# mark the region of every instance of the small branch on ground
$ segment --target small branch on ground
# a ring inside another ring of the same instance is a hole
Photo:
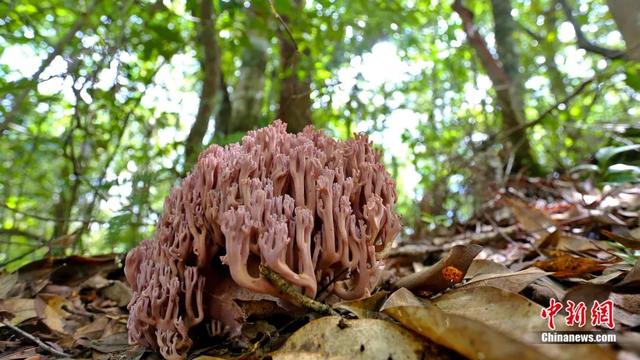
[[[268,267],[260,265],[260,274],[266,278],[267,280],[281,291],[293,302],[298,305],[322,314],[329,315],[338,315],[338,313],[329,306],[304,295],[296,288],[281,276]]]
[[[1,323],[22,336],[30,340],[35,343],[44,350],[57,356],[70,358],[70,355],[58,350],[47,344],[42,341],[36,337],[17,327],[9,323],[4,321],[0,321]]]
[[[483,245],[507,235],[510,237],[516,233],[519,229],[517,225],[515,225],[499,228],[497,231],[493,231],[469,234],[465,233],[454,236],[444,237],[437,237],[432,239],[433,244],[441,244],[443,245],[421,244],[409,244],[390,249],[387,258],[400,257],[410,257],[421,258],[432,252],[441,251],[448,251],[456,245],[472,244]]]

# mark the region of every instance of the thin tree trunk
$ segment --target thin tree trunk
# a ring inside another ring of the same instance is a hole
[[[511,0],[492,0],[492,8],[494,20],[494,29],[497,52],[503,68],[508,78],[508,82],[500,86],[507,86],[509,95],[509,100],[511,107],[511,111],[503,112],[503,128],[508,129],[514,128],[525,122],[524,103],[524,85],[523,77],[519,70],[519,55],[514,36],[517,26],[511,14],[512,8]],[[514,169],[517,170],[527,167],[531,170],[535,170],[535,164],[525,129],[521,129],[512,133],[510,140],[515,152]]]
[[[264,96],[265,72],[267,61],[267,51],[269,44],[267,40],[255,34],[249,33],[249,41],[250,45],[244,49],[242,56],[242,65],[240,69],[240,77],[231,97],[231,119],[228,130],[229,134],[240,132],[244,132],[256,128],[261,118],[263,100]]]
[[[185,147],[185,171],[187,171],[196,160],[199,153],[202,147],[203,140],[208,128],[210,119],[214,110],[217,91],[219,87],[220,75],[220,60],[219,51],[215,29],[215,23],[212,0],[201,0],[200,13],[199,12],[200,24],[200,29],[199,40],[203,49],[204,58],[201,62],[201,67],[204,75],[203,80],[199,106],[195,121],[186,140]]]
[[[556,100],[564,98],[567,95],[566,90],[566,86],[563,81],[564,77],[560,71],[555,60],[556,51],[553,44],[545,39],[542,39],[539,43],[545,59],[545,64],[548,71],[552,89],[555,96]],[[557,27],[556,4],[554,1],[549,10],[545,12],[544,25],[546,34],[556,31]]]
[[[228,135],[229,131],[229,125],[231,121],[231,106],[230,95],[227,89],[227,84],[223,73],[221,71],[220,82],[220,89],[222,100],[216,116],[215,127],[215,131],[214,135],[217,137],[222,137]]]
[[[312,123],[311,113],[310,82],[307,68],[303,70],[300,60],[302,54],[298,51],[296,43],[287,29],[280,29],[278,36],[280,47],[280,57],[282,78],[280,88],[278,118],[288,124],[287,131],[294,133],[299,132],[307,125]],[[303,6],[300,0],[294,0],[296,6],[299,10]],[[287,17],[283,16],[282,19],[285,24],[290,23]],[[304,72],[304,76],[299,75]]]
[[[481,35],[477,32],[473,23],[473,13],[462,4],[462,0],[456,0],[453,5],[453,9],[457,12],[462,20],[464,30],[470,43],[475,50],[493,84],[502,115],[502,131],[509,134],[508,138],[515,151],[515,161],[513,169],[517,171],[525,169],[532,173],[539,173],[539,167],[532,154],[530,144],[526,134],[526,128],[521,126],[524,122],[523,100],[522,93],[522,83],[517,84],[518,72],[518,58],[513,35],[515,28],[515,23],[510,13],[511,9],[511,4],[500,0],[491,0],[499,6],[494,8],[496,28],[496,40],[499,56],[506,56],[506,64],[500,59],[494,58]],[[510,77],[516,74],[516,82]],[[508,19],[504,19],[505,14],[509,15]],[[506,25],[500,22],[507,21]]]

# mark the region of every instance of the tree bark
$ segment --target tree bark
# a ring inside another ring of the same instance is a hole
[[[509,134],[508,139],[514,149],[514,164],[513,169],[516,171],[525,170],[531,173],[539,173],[539,166],[532,154],[530,145],[525,128],[521,126],[524,122],[524,113],[522,83],[517,84],[519,80],[518,56],[513,37],[516,25],[511,15],[511,6],[508,1],[492,0],[494,4],[494,15],[497,47],[499,56],[505,56],[506,63],[498,59],[494,58],[481,35],[477,32],[473,23],[473,13],[462,4],[462,0],[456,0],[453,5],[453,9],[457,12],[462,21],[464,30],[470,43],[475,50],[493,85],[501,111],[502,119],[502,131]],[[512,78],[515,74],[516,78]]]
[[[219,87],[220,75],[220,58],[219,51],[215,29],[215,21],[212,0],[201,0],[200,13],[199,12],[200,24],[200,29],[199,40],[203,49],[204,58],[201,62],[201,67],[204,75],[203,80],[199,106],[195,121],[188,135],[185,145],[185,171],[187,171],[196,160],[201,149],[203,140],[208,128],[210,119],[214,110],[217,91]]]
[[[628,59],[640,61],[640,7],[637,0],[608,0],[607,3],[619,30],[626,44],[626,54]]]
[[[244,49],[242,56],[242,64],[240,70],[240,77],[231,97],[231,119],[228,130],[228,134],[239,132],[244,132],[256,128],[262,116],[262,109],[264,94],[265,76],[265,72],[267,61],[267,51],[269,44],[267,40],[256,34],[250,33],[248,34],[250,46]]]
[[[283,74],[280,85],[278,118],[288,124],[287,129],[289,132],[294,133],[301,131],[305,126],[312,123],[311,112],[310,83],[308,69],[303,69],[300,59],[302,54],[298,51],[297,46],[290,32],[286,29],[280,29],[278,34],[280,49],[281,74]],[[295,7],[301,10],[303,5],[300,0],[294,0]],[[283,26],[289,23],[288,17],[282,15]]]
[[[219,89],[221,93],[221,103],[216,116],[215,127],[215,131],[214,135],[217,137],[222,137],[228,135],[228,131],[229,125],[231,121],[231,106],[230,95],[227,88],[228,85],[226,81],[223,73],[221,72],[220,80]]]
[[[514,36],[517,26],[511,14],[512,8],[511,0],[492,0],[492,9],[494,20],[494,29],[497,53],[501,62],[508,79],[507,83],[502,85],[507,86],[509,100],[511,107],[511,111],[503,112],[503,128],[508,129],[517,127],[525,122],[524,101],[524,80],[519,68],[519,54]],[[534,160],[527,134],[525,128],[514,132],[510,139],[511,144],[514,146],[515,157],[514,168],[515,171],[525,168],[529,168],[529,170],[537,170],[537,165]]]
[[[547,41],[545,35],[545,39],[540,40],[539,43],[545,59],[545,64],[548,71],[552,89],[557,101],[558,100],[566,96],[566,86],[563,81],[564,77],[557,65],[555,58],[556,52],[553,43]],[[546,33],[546,35],[557,30],[556,2],[554,2],[544,15],[544,26]]]

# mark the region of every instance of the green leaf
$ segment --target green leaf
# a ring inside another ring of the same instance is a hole
[[[611,158],[616,155],[625,152],[629,151],[640,150],[640,144],[631,144],[633,145],[628,145],[617,147],[605,147],[598,150],[595,156],[601,166],[605,167],[608,163]]]
[[[632,68],[628,69],[625,71],[626,77],[625,81],[627,85],[637,91],[640,91],[640,69],[637,67],[634,68],[636,69]]]

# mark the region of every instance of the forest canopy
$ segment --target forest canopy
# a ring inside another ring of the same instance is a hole
[[[397,183],[405,237],[420,236],[443,224],[450,225],[474,215],[488,195],[487,188],[502,186],[511,175],[591,177],[598,186],[619,182],[637,182],[640,177],[640,101],[640,9],[630,0],[527,0],[519,1],[439,0],[270,0],[266,1],[206,0],[79,0],[13,0],[0,3],[0,268],[13,268],[48,254],[124,252],[152,234],[167,194],[190,170],[200,152],[210,144],[228,144],[240,140],[249,130],[266,126],[276,119],[284,120],[292,133],[311,123],[336,138],[346,139],[356,132],[365,132],[384,155],[387,167]]]

